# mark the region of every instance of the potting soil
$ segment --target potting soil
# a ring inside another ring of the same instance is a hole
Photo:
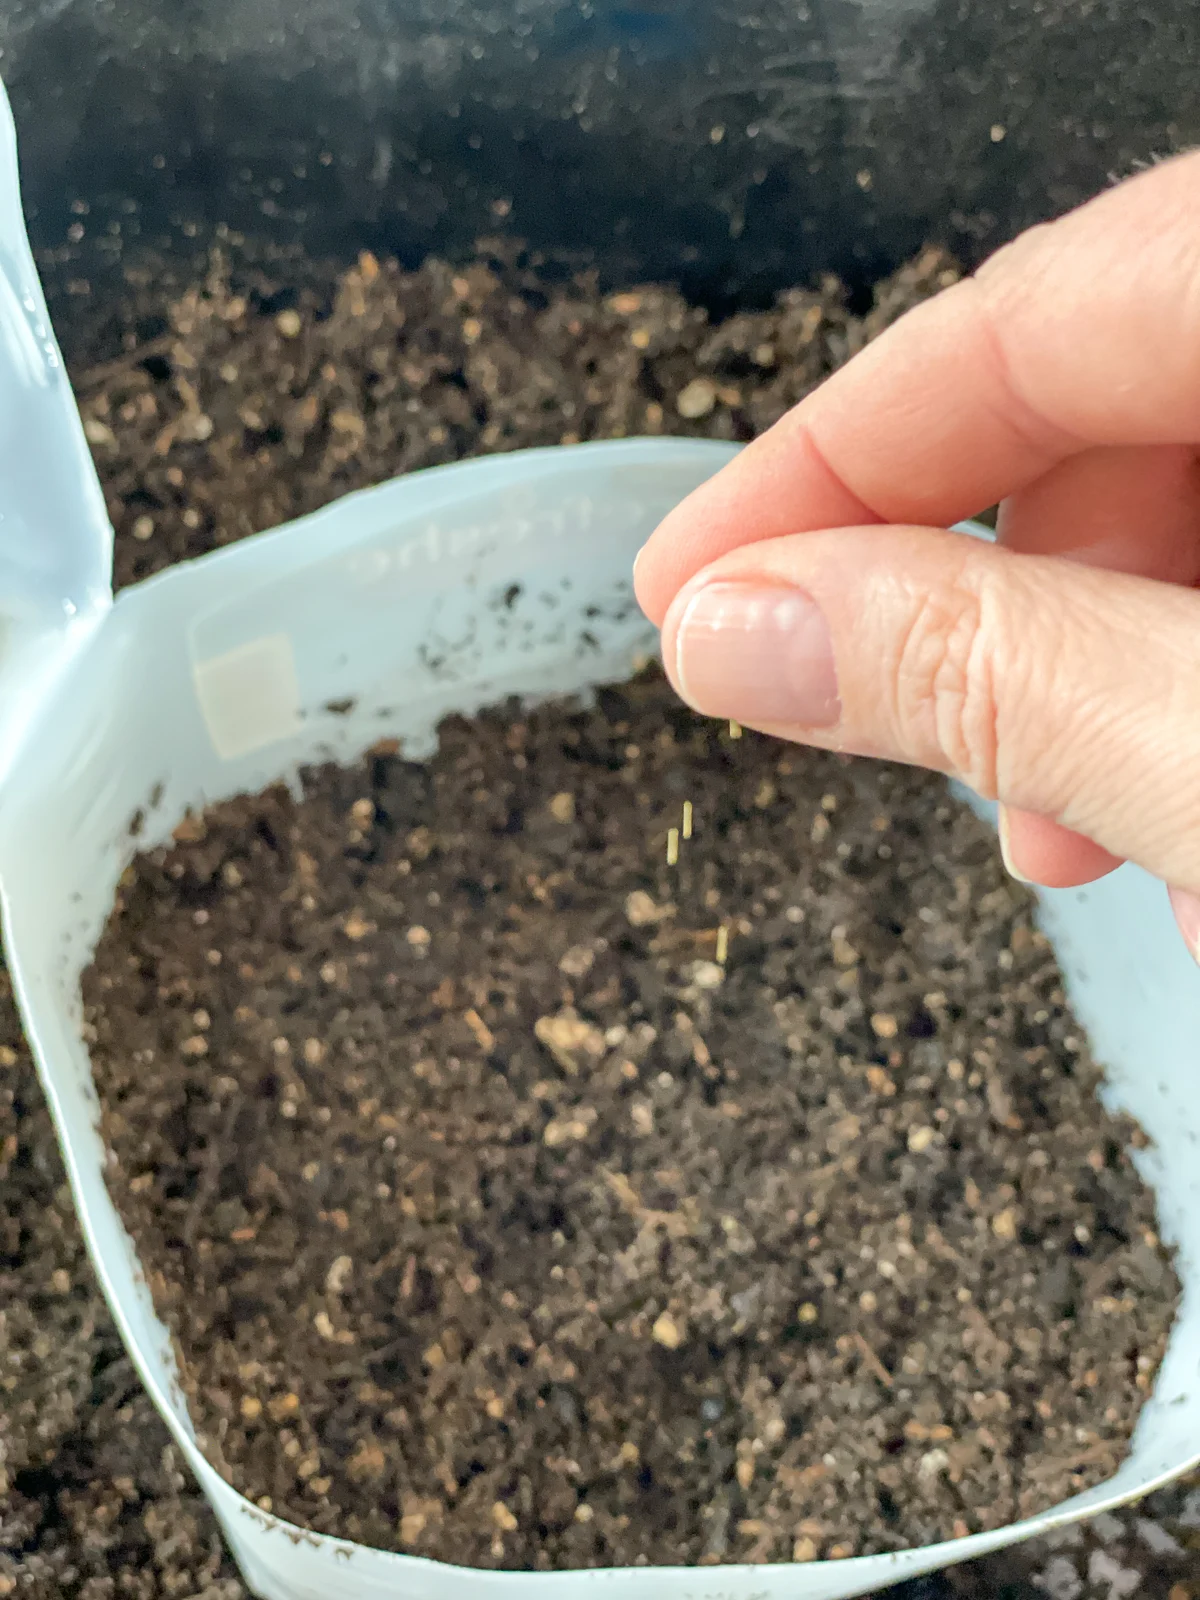
[[[1137,1132],[1100,1108],[1096,1072],[1026,891],[1005,877],[990,831],[929,776],[802,751],[693,717],[653,673],[582,706],[505,707],[474,721],[450,720],[429,766],[385,746],[354,767],[307,771],[301,804],[282,789],[217,807],[132,865],[83,990],[114,1192],[181,1355],[186,1393],[207,1454],[260,1508],[319,1531],[468,1564],[527,1568],[835,1558],[935,1541],[1015,1521],[1111,1474],[1119,1461],[1165,1344],[1178,1287],[1126,1148]],[[693,828],[672,867],[664,846],[687,801]]]

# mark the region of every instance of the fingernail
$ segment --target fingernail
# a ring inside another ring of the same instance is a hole
[[[675,650],[676,685],[685,699],[705,715],[733,718],[751,724],[790,724],[813,728],[828,728],[838,721],[841,710],[831,638],[826,620],[812,598],[799,589],[716,582],[699,589],[687,602],[677,630]]]
[[[1188,891],[1171,888],[1169,894],[1171,905],[1181,933],[1194,960],[1200,962],[1200,896]]]
[[[1011,877],[1024,884],[1031,884],[1031,880],[1018,870],[1014,863],[1011,842],[1011,830],[1009,814],[1006,806],[1001,803],[998,807],[998,818],[997,823],[1000,848],[1004,867]]]

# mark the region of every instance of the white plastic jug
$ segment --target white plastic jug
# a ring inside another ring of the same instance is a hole
[[[1087,889],[1043,896],[1043,918],[1068,976],[1074,1005],[1111,1073],[1109,1100],[1136,1116],[1155,1143],[1138,1160],[1158,1192],[1163,1237],[1177,1245],[1185,1298],[1155,1390],[1142,1415],[1130,1456],[1112,1480],[1032,1521],[938,1546],[835,1563],[526,1574],[466,1570],[310,1534],[263,1513],[227,1485],[197,1451],[165,1330],[156,1317],[134,1252],[107,1193],[89,1058],[80,1037],[77,983],[134,846],[129,821],[140,812],[139,846],[165,841],[186,809],[259,788],[312,761],[353,758],[382,736],[402,737],[409,752],[431,749],[438,720],[509,695],[559,695],[622,676],[655,641],[631,598],[632,556],[666,510],[730,457],[725,445],[659,439],[526,452],[413,475],[351,497],[302,521],[168,571],[111,599],[111,530],[39,288],[21,217],[11,114],[0,105],[0,870],[7,955],[94,1262],[113,1313],[139,1372],[214,1507],[250,1587],[266,1600],[472,1600],[501,1595],[570,1600],[596,1593],[628,1600],[838,1600],[966,1558],[1142,1495],[1200,1461],[1200,977],[1176,937],[1161,887],[1131,868]]]

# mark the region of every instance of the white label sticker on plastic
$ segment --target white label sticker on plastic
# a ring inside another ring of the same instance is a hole
[[[193,679],[199,704],[214,749],[223,760],[234,760],[296,733],[299,725],[299,686],[291,640],[286,634],[276,634],[247,643],[193,666]]]

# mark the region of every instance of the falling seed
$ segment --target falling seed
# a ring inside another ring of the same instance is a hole
[[[692,837],[693,825],[693,806],[691,801],[685,801],[683,805],[682,820],[682,840],[687,840]]]
[[[722,966],[726,963],[728,951],[728,926],[723,924],[717,929],[716,948],[715,954],[717,964]]]
[[[729,724],[729,735],[731,739],[740,739],[742,735],[742,727],[738,722],[731,720]]]
[[[667,835],[667,845],[666,860],[668,866],[673,866],[678,863],[679,853],[679,828],[669,828]]]

